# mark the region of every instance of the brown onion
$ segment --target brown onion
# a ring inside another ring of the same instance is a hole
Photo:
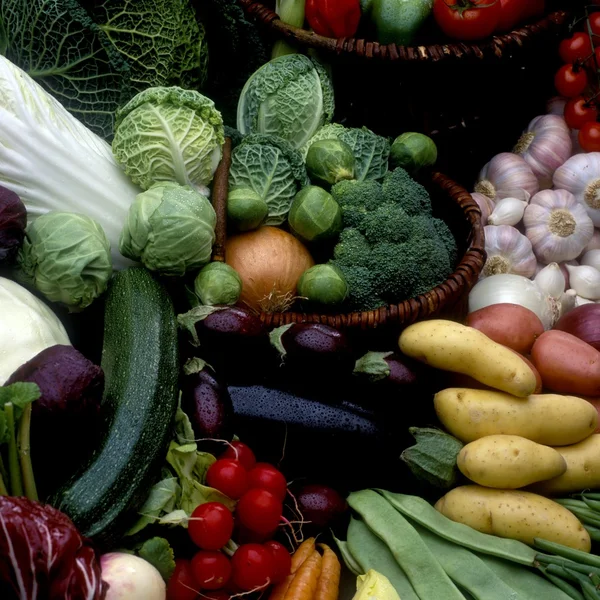
[[[600,305],[593,303],[582,305],[573,309],[561,317],[554,327],[554,328],[568,333],[586,342],[598,350],[600,350]]]

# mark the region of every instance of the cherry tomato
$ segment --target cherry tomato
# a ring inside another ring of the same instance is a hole
[[[589,15],[589,22],[591,30],[594,35],[600,36],[600,12],[594,12]]]
[[[197,600],[229,600],[230,598],[229,594],[223,591],[204,591],[201,596],[197,596]]]
[[[554,82],[557,90],[560,95],[571,98],[577,96],[583,92],[587,85],[587,76],[585,70],[579,67],[574,67],[570,65],[563,65],[556,73]]]
[[[248,489],[247,471],[239,461],[228,459],[219,459],[208,469],[206,477],[207,483],[210,487],[217,489],[230,498],[236,500],[240,498]]]
[[[287,483],[285,478],[281,472],[273,466],[267,463],[258,463],[248,474],[248,483],[250,489],[256,488],[265,489],[274,494],[282,503],[286,496],[287,490]]]
[[[569,100],[565,106],[564,113],[565,120],[569,128],[579,130],[587,121],[595,121],[598,115],[597,108],[593,105],[588,105],[586,99],[582,97],[578,97]]]
[[[236,514],[241,525],[252,531],[259,533],[270,533],[278,526],[283,510],[282,502],[273,494],[269,491],[255,488],[250,490],[240,498],[236,508]]]
[[[198,586],[203,590],[217,590],[223,588],[228,582],[232,573],[232,566],[227,556],[220,552],[212,551],[204,551],[202,550],[195,554],[191,561],[191,569]]]
[[[188,533],[193,542],[200,548],[204,550],[218,550],[227,544],[233,532],[234,525],[234,521],[232,513],[226,506],[219,502],[209,502],[200,505],[193,511],[188,526]]]
[[[290,574],[291,568],[291,556],[287,549],[279,542],[272,540],[265,543],[264,545],[272,554],[274,561],[274,567],[273,582],[278,583],[286,578]]]
[[[573,63],[577,61],[582,61],[592,54],[592,47],[588,33],[578,32],[573,35],[573,36],[562,41],[559,46],[559,54],[564,63]]]
[[[174,562],[176,566],[172,575],[168,582],[167,589],[167,600],[196,600],[199,591],[198,586],[194,578],[190,561],[182,559],[178,559]]]
[[[496,29],[500,20],[502,8],[499,0],[434,0],[433,15],[440,29],[449,37],[460,40],[473,40],[485,38],[491,35]]]
[[[593,121],[587,121],[581,128],[578,135],[579,146],[586,152],[600,152],[600,123]]]
[[[232,558],[233,579],[235,584],[244,591],[250,591],[264,586],[273,580],[275,569],[273,555],[267,548],[259,544],[247,544],[239,546]]]
[[[256,465],[256,460],[253,450],[247,445],[238,441],[233,441],[224,453],[219,458],[226,458],[240,461],[248,472]]]
[[[598,65],[599,68],[600,66],[600,47],[596,47],[594,53],[595,53],[596,65]]]

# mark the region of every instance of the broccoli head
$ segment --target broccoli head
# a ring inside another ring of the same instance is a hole
[[[334,260],[330,262],[338,267],[344,275],[348,284],[349,292],[345,304],[347,309],[358,311],[373,310],[387,304],[384,300],[377,295],[377,289],[371,272],[367,266],[354,266],[344,265]]]
[[[433,223],[435,229],[440,240],[446,248],[448,253],[451,265],[455,267],[458,257],[458,250],[456,240],[446,222],[440,219],[434,218]]]
[[[342,209],[343,223],[345,227],[364,227],[364,216],[370,211],[376,209],[383,201],[383,192],[381,184],[375,181],[369,180],[360,182],[355,180],[344,180],[332,186],[331,193]]]
[[[428,192],[424,187],[412,179],[410,175],[403,168],[399,167],[392,171],[388,172],[385,177],[383,183],[383,196],[386,202],[392,202],[397,204],[403,208],[407,214],[412,216],[421,215],[431,215],[431,200]]]
[[[337,264],[346,266],[367,265],[370,256],[371,248],[364,235],[354,228],[346,228],[341,233],[338,242],[334,248],[334,258]]]
[[[370,212],[364,217],[363,228],[366,239],[373,244],[381,242],[401,243],[405,242],[409,239],[412,228],[412,218],[408,216],[404,210],[395,204],[388,203],[380,205],[376,210]]]

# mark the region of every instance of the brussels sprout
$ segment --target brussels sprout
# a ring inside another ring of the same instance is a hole
[[[235,304],[238,300],[241,293],[242,283],[240,276],[232,267],[222,262],[212,262],[201,269],[194,282],[194,291],[204,305],[216,305],[220,304],[231,305]]]
[[[187,271],[198,269],[209,261],[215,239],[216,214],[208,198],[187,187],[171,182],[164,182],[156,185],[138,195],[130,207],[127,219],[121,234],[119,246],[120,252],[129,259],[141,261],[149,270],[156,271],[166,275],[182,276]]]
[[[296,195],[291,205],[288,219],[290,227],[297,236],[307,241],[318,241],[330,238],[338,234],[342,228],[342,215],[340,207],[332,196],[320,187],[314,186],[307,186]]]
[[[230,191],[228,195],[227,204],[227,213],[229,221],[240,231],[248,231],[258,228],[266,218],[269,210],[266,201],[260,195],[250,188],[238,188]]]
[[[390,163],[391,168],[401,167],[410,173],[413,174],[425,167],[434,165],[437,159],[437,148],[433,140],[424,134],[412,132],[407,132],[397,137],[391,146]]]
[[[342,180],[355,178],[355,169],[356,161],[352,150],[348,144],[336,139],[325,139],[313,143],[309,148],[306,159],[306,165],[309,177],[315,183],[322,185],[332,185]]]
[[[112,265],[109,242],[102,228],[92,219],[84,215],[73,213],[52,211],[40,216],[27,227],[25,240],[17,258],[23,280],[30,283],[51,301],[63,303],[72,310],[81,310],[90,305],[94,299],[104,292],[112,273]]]
[[[298,281],[297,288],[299,296],[307,298],[311,302],[328,305],[334,305],[341,304],[347,296],[348,292],[348,284],[343,274],[338,267],[331,264],[320,264],[312,267],[305,271]]]

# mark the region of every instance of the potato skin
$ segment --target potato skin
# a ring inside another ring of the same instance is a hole
[[[561,393],[590,396],[600,396],[600,352],[589,344],[566,332],[555,330],[550,330],[541,335],[534,343],[531,354],[532,361],[542,377],[543,384],[546,389]]]
[[[437,416],[448,431],[463,442],[467,443],[486,436],[499,434],[517,435],[547,446],[565,446],[577,443],[591,435],[597,426],[598,414],[595,408],[586,400],[573,396],[564,396],[552,394],[534,394],[525,399],[518,398],[502,392],[461,388],[448,388],[437,393],[434,397],[434,406]]]
[[[528,354],[537,338],[544,333],[544,327],[538,316],[532,311],[522,306],[509,303],[501,303],[488,306],[473,312],[467,316],[466,325],[477,329],[496,342],[512,349],[521,354]]]
[[[567,468],[565,473],[552,479],[538,483],[531,489],[537,493],[547,495],[558,496],[566,493],[577,492],[587,489],[600,489],[600,434],[594,434],[584,440],[574,445],[559,447],[555,448],[566,461]]]
[[[399,341],[400,350],[406,355],[426,363],[436,368],[465,374],[490,387],[521,397],[527,397],[536,390],[536,377],[532,370],[521,357],[510,349],[498,344],[476,329],[446,320],[431,320],[412,324],[402,332]]]
[[[568,510],[554,501],[536,494],[519,490],[500,490],[474,485],[456,487],[436,502],[435,508],[447,517],[484,533],[517,540],[532,545],[536,537],[562,544],[588,553],[591,548],[591,541],[588,533],[578,519]]]
[[[457,458],[457,465],[460,471],[469,479],[482,486],[503,489],[515,489],[562,475],[567,469],[567,463],[558,451],[548,446],[541,445],[519,436],[509,435],[494,435],[481,438],[470,443],[463,447]]]

